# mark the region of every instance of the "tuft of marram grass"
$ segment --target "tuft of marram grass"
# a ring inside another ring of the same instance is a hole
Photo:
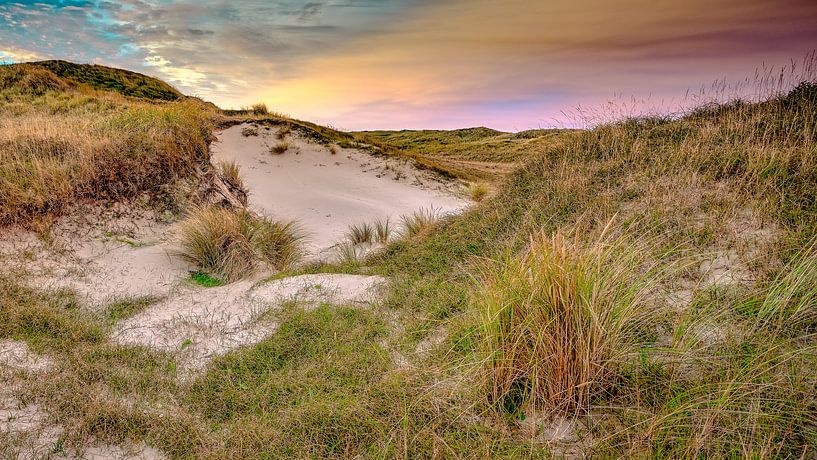
[[[483,270],[479,284],[472,298],[480,319],[480,346],[483,356],[481,375],[488,394],[488,400],[498,411],[515,413],[525,410],[550,417],[587,412],[594,397],[609,391],[614,384],[619,361],[637,348],[644,328],[653,329],[660,310],[647,302],[649,291],[656,286],[660,270],[652,269],[641,272],[649,246],[629,242],[625,237],[602,236],[593,244],[580,244],[578,236],[572,240],[559,231],[549,237],[544,232],[532,236],[529,249],[521,254],[508,256]]]
[[[240,174],[240,166],[234,161],[221,161],[216,166],[218,174],[231,186],[239,190],[246,190]]]
[[[346,236],[347,240],[353,244],[372,243],[375,235],[375,229],[373,225],[365,222],[357,225],[351,225],[347,231]]]
[[[479,182],[471,183],[469,187],[469,193],[472,199],[477,202],[480,202],[485,199],[489,191],[488,187],[485,183]]]
[[[268,107],[265,103],[255,103],[257,104],[253,104],[250,108],[250,111],[255,115],[266,115],[270,113]]]
[[[252,273],[260,261],[279,270],[289,267],[299,261],[301,253],[301,243],[303,238],[297,226],[293,223],[278,222],[255,216],[246,211],[215,207],[206,207],[195,210],[179,224],[178,234],[180,248],[179,255],[202,271],[216,275],[227,281],[234,281]]]
[[[279,130],[276,136],[279,140],[284,140],[287,135],[291,133],[292,128],[290,124],[287,123],[282,127]]]
[[[392,229],[390,220],[391,219],[387,218],[382,220],[376,220],[374,223],[374,238],[377,243],[384,244],[388,243],[391,237],[392,233]]]
[[[407,238],[411,238],[429,230],[437,224],[441,217],[440,212],[432,207],[433,208],[423,208],[401,217],[401,221],[403,228],[403,236]]]
[[[363,256],[362,252],[357,244],[355,244],[350,241],[342,241],[336,245],[334,249],[339,263],[355,265],[359,263]]]
[[[270,153],[275,154],[282,154],[286,152],[289,148],[290,146],[288,142],[279,142],[279,143],[271,147],[270,148]]]

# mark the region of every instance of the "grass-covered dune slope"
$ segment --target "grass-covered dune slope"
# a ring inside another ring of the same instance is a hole
[[[365,142],[376,152],[398,152],[446,165],[456,160],[520,165],[493,178],[497,191],[463,214],[429,222],[369,257],[302,270],[381,274],[391,281],[382,301],[372,307],[292,304],[277,316],[278,331],[261,342],[216,359],[193,381],[179,380],[172,355],[114,344],[107,336],[114,319],[85,312],[70,293],[42,293],[0,274],[0,338],[19,340],[56,361],[54,368],[22,384],[19,396],[48,409],[50,420],[66,428],[59,442],[66,449],[90,439],[113,443],[142,441],[174,458],[516,458],[582,457],[621,458],[811,458],[817,439],[817,246],[817,77],[807,71],[793,86],[769,92],[766,101],[706,105],[681,117],[645,117],[615,121],[582,131],[507,134],[481,129],[446,132],[338,133],[327,128],[315,131],[326,143]],[[309,124],[261,114],[211,112],[190,101],[152,103],[86,88],[63,87],[59,76],[36,72],[22,78],[0,74],[3,137],[0,168],[0,207],[7,222],[82,198],[126,196],[156,185],[137,173],[106,178],[112,161],[172,166],[173,178],[186,177],[189,159],[198,159],[212,124],[228,124],[247,116],[308,130]],[[134,136],[138,150],[112,149],[113,132]],[[58,200],[43,186],[55,177],[65,185]],[[109,307],[118,313],[146,307],[136,301]],[[62,124],[80,126],[85,137],[71,137]]]
[[[58,214],[64,208],[84,199],[117,199],[134,197],[147,192],[156,195],[170,184],[192,176],[196,168],[209,158],[208,147],[213,127],[213,108],[194,99],[182,98],[167,103],[161,95],[157,100],[126,96],[130,94],[152,95],[156,92],[149,88],[170,88],[165,83],[142,76],[137,79],[128,72],[96,66],[82,66],[55,61],[0,66],[0,224],[25,223],[38,216]]]
[[[53,72],[56,76],[71,82],[87,85],[95,89],[117,92],[123,95],[145,99],[172,101],[180,99],[184,97],[179,91],[163,81],[135,72],[98,65],[88,64],[78,64],[59,60],[38,61],[30,64]]]
[[[410,130],[398,131],[364,131],[357,134],[360,138],[385,144],[396,149],[403,154],[413,157],[421,164],[472,181],[497,181],[518,167],[521,160],[551,148],[569,131],[552,129],[529,130],[516,133],[506,133],[482,127],[446,131],[430,130],[414,131]]]

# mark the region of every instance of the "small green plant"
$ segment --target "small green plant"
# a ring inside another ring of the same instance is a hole
[[[192,281],[201,286],[206,287],[215,287],[223,285],[224,281],[216,277],[204,272],[197,272],[191,272],[191,277]]]
[[[270,153],[279,155],[285,153],[290,147],[289,143],[287,142],[279,142],[279,143],[275,145],[270,148]]]

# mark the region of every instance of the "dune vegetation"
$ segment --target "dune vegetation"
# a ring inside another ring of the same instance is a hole
[[[811,458],[817,441],[817,220],[817,83],[813,64],[788,83],[760,81],[764,96],[756,101],[719,101],[676,116],[649,116],[612,120],[585,130],[503,133],[482,129],[447,132],[372,132],[347,134],[256,110],[220,112],[196,100],[154,102],[76,85],[42,69],[0,68],[0,223],[9,224],[67,210],[73,201],[121,199],[174,187],[208,163],[207,142],[213,129],[248,119],[305,133],[328,145],[364,144],[375,154],[401,154],[466,180],[492,184],[476,204],[460,215],[442,216],[428,209],[405,217],[394,230],[385,223],[363,223],[349,230],[349,241],[387,243],[369,255],[294,267],[298,238],[289,226],[228,208],[187,208],[181,234],[186,254],[209,275],[232,281],[262,262],[291,273],[343,272],[384,276],[390,281],[381,300],[372,306],[289,303],[276,317],[278,329],[262,341],[215,358],[200,375],[185,381],[169,353],[115,344],[108,335],[112,323],[150,300],[111,305],[107,314],[87,313],[69,292],[40,292],[8,274],[0,274],[0,338],[19,340],[56,360],[54,368],[20,386],[21,397],[47,408],[51,420],[66,427],[59,446],[79,445],[88,440],[145,442],[173,458],[544,458],[554,457],[649,458]],[[240,184],[239,169],[222,164],[223,175]],[[12,444],[0,434],[0,446]]]
[[[194,176],[198,167],[209,159],[208,146],[214,124],[210,107],[192,98],[163,103],[126,96],[130,91],[116,92],[96,90],[90,85],[59,77],[44,66],[20,64],[0,67],[0,194],[0,224],[25,223],[38,216],[59,214],[68,206],[84,200],[133,198],[146,193],[155,198],[168,190],[168,185]],[[167,85],[156,80],[155,86],[162,87]],[[82,73],[68,73],[76,78]],[[113,83],[104,88],[121,86]]]

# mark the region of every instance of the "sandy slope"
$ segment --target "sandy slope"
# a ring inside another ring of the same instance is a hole
[[[374,155],[354,149],[336,149],[334,156],[326,146],[310,142],[293,132],[285,135],[283,141],[277,138],[279,128],[258,127],[258,136],[244,136],[241,131],[251,125],[244,124],[235,126],[218,133],[218,140],[211,148],[213,161],[235,161],[241,168],[241,174],[250,193],[249,205],[259,212],[273,217],[298,220],[310,235],[312,249],[317,252],[325,251],[340,240],[350,225],[391,217],[393,221],[401,216],[422,208],[434,208],[444,212],[458,212],[469,203],[456,194],[462,186],[455,181],[446,179],[432,172],[418,169],[405,159]],[[281,154],[270,153],[270,148],[281,142],[288,142],[290,149]]]

